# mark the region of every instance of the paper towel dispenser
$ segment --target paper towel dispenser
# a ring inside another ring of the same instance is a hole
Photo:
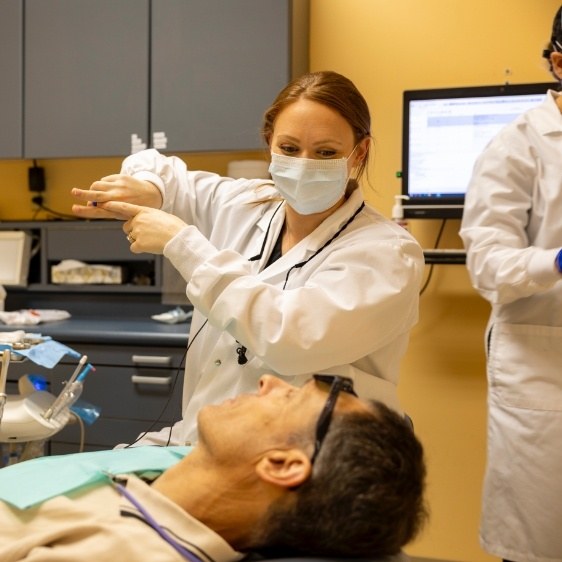
[[[28,277],[31,246],[31,235],[23,231],[0,231],[0,285],[11,286],[26,286],[28,282]]]

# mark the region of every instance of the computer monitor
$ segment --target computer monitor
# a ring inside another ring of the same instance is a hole
[[[525,111],[541,103],[549,88],[557,89],[558,84],[548,83],[521,84],[463,87],[404,91],[403,96],[402,178],[403,211],[405,218],[461,218],[465,194],[476,158],[496,133],[503,127]]]
[[[4,231],[0,230],[0,285],[7,286],[26,286],[28,282],[28,275],[30,258],[31,238],[30,234],[23,231]]]

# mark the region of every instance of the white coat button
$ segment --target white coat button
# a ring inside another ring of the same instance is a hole
[[[216,359],[214,362],[215,366],[220,366],[222,363],[220,359]]]

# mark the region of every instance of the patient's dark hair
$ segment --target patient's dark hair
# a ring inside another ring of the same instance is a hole
[[[381,403],[373,402],[373,412],[356,412],[335,415],[314,466],[312,477],[293,492],[295,496],[290,502],[274,504],[269,510],[265,528],[264,548],[259,551],[266,556],[313,556],[359,558],[370,558],[395,554],[418,534],[427,516],[424,499],[425,469],[422,447],[408,422],[401,416]]]

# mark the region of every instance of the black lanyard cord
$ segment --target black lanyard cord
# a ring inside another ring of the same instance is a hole
[[[307,259],[292,266],[287,272],[282,289],[285,290],[288,280],[290,274],[294,269],[301,268],[305,265],[334,241],[349,225],[365,207],[365,203],[363,201],[360,206],[338,231]],[[246,354],[247,348],[237,341],[238,347],[235,349],[238,356],[238,365],[245,365],[248,360]],[[255,258],[259,259],[261,254]],[[266,240],[267,238],[267,232],[266,234]],[[265,246],[265,240],[264,242],[264,248]]]
[[[357,210],[353,214],[332,237],[328,240],[308,258],[303,261],[293,265],[288,271],[283,285],[283,290],[285,289],[287,284],[288,280],[290,274],[294,269],[301,268],[305,265],[316,256],[320,253],[334,241],[341,234],[365,207],[364,201]]]
[[[267,242],[271,226],[274,218],[276,214],[281,207],[283,203],[280,203],[275,210],[271,218],[266,231],[260,252],[256,255],[247,259],[250,261],[255,261],[260,260],[262,256]]]
[[[332,243],[349,225],[365,207],[365,202],[363,202],[353,214],[339,229],[332,237],[328,240],[307,259],[292,266],[287,272],[282,289],[285,290],[288,280],[290,274],[294,269],[301,268]],[[275,210],[267,228],[263,244],[259,254],[250,258],[249,261],[255,261],[261,258],[263,254],[273,219],[275,215],[281,206],[280,204]],[[248,348],[241,344],[237,341],[238,346],[236,350],[239,365],[245,365],[248,360],[246,354]]]

